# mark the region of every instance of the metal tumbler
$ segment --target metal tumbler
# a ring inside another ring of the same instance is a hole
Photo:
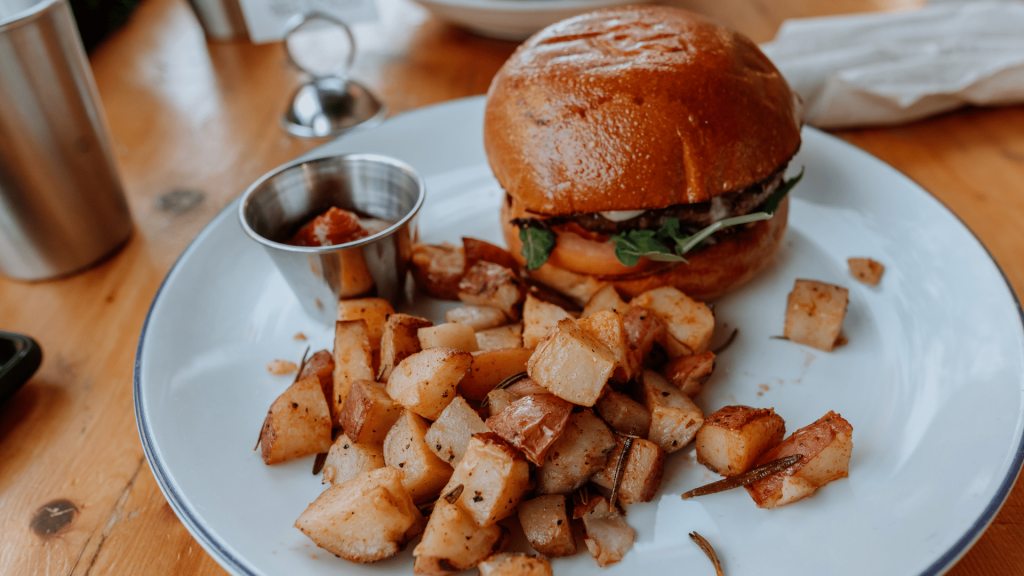
[[[308,314],[328,324],[334,324],[338,299],[370,296],[386,298],[398,307],[408,296],[406,282],[413,241],[416,237],[416,216],[425,199],[425,185],[415,169],[395,159],[373,154],[345,154],[297,161],[283,166],[262,177],[242,195],[239,210],[240,225],[248,235],[264,246]],[[285,243],[299,227],[332,206],[392,223],[386,229],[355,241],[332,246],[293,246]]]
[[[0,0],[0,273],[22,280],[39,280],[66,275],[92,265],[121,246],[132,232],[131,220],[109,142],[106,122],[85,53],[67,0]]]

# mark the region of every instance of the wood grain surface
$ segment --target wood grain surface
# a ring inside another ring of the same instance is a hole
[[[225,574],[176,519],[147,466],[137,432],[132,399],[133,358],[146,311],[163,278],[183,249],[208,221],[262,173],[323,142],[292,138],[279,128],[278,119],[299,79],[278,44],[208,43],[185,0],[144,0],[128,24],[90,56],[137,230],[119,253],[89,271],[55,282],[23,283],[0,278],[0,329],[32,334],[46,352],[41,370],[0,412],[0,574],[106,575],[111,574],[186,575]],[[1024,112],[1024,106],[995,109],[968,109],[900,128],[845,131],[837,134],[907,174],[945,203],[982,239],[1019,293],[1024,290]],[[485,92],[494,73],[515,47],[514,43],[485,39],[445,24],[409,0],[378,0],[380,20],[355,27],[360,51],[353,75],[381,95],[396,112]],[[682,5],[710,15],[761,42],[769,40],[787,17],[910,8],[919,2],[892,0],[693,0]],[[975,547],[948,573],[959,576],[1024,574],[1024,491],[1019,485]]]

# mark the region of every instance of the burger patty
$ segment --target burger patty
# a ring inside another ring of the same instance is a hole
[[[631,219],[620,221],[614,221],[604,217],[599,213],[580,213],[568,215],[539,218],[518,218],[511,221],[517,227],[526,227],[530,226],[548,228],[564,224],[574,223],[591,232],[601,234],[617,234],[631,230],[659,229],[669,218],[679,219],[681,230],[693,233],[723,219],[748,214],[763,204],[781,183],[788,164],[784,164],[767,178],[739,191],[726,193],[713,198],[711,201],[691,204],[679,204],[660,209],[651,209]]]

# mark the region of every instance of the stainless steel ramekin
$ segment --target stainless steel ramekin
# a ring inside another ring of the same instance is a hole
[[[407,273],[412,244],[416,237],[416,216],[425,199],[425,185],[414,169],[399,160],[375,154],[347,154],[295,161],[264,175],[244,192],[239,209],[240,223],[247,234],[265,247],[276,265],[308,313],[326,323],[334,324],[338,299],[365,296],[384,297],[397,306],[406,298]],[[363,215],[393,222],[386,230],[358,240],[334,246],[306,247],[284,244],[299,227],[332,206],[357,212]]]

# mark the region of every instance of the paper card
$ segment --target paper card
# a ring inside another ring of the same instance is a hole
[[[258,44],[282,40],[286,32],[289,21],[297,14],[319,12],[338,19],[350,25],[360,22],[372,21],[377,18],[377,11],[373,0],[238,0],[244,16],[251,41]]]

